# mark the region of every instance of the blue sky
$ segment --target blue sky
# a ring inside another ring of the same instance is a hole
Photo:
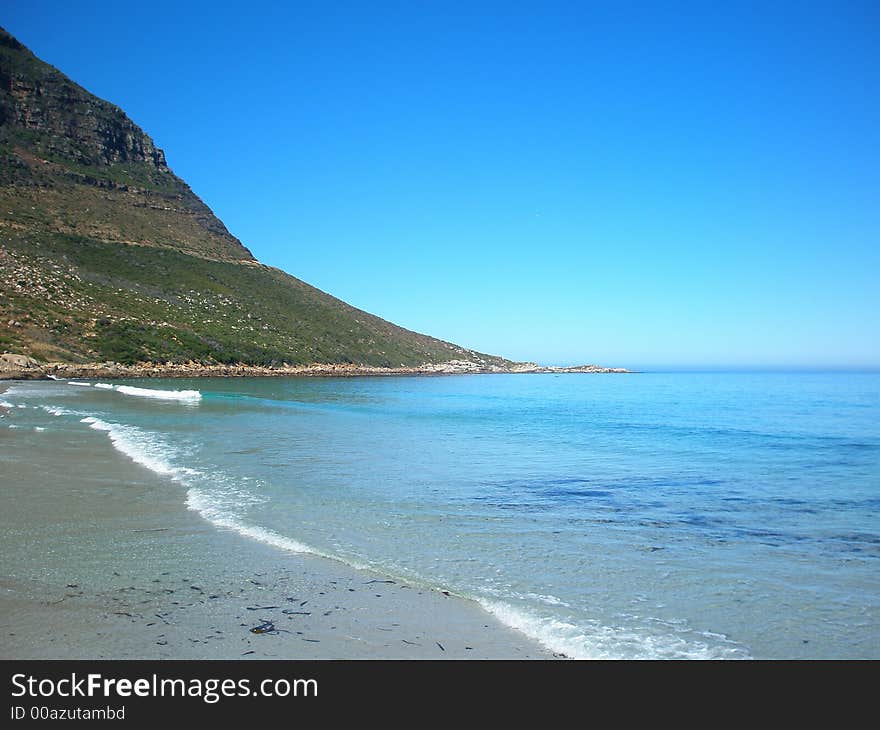
[[[556,364],[880,366],[880,41],[880,6],[873,2],[783,3],[383,3],[168,3],[50,2],[31,0],[4,4],[0,23],[35,52],[96,94],[119,105],[165,149],[169,163],[259,259],[398,324],[488,352]]]

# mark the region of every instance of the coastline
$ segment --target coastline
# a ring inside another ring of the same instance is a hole
[[[129,365],[112,362],[79,364],[58,362],[42,363],[22,355],[0,354],[0,380],[58,379],[69,378],[98,378],[105,379],[130,378],[252,377],[380,377],[473,374],[559,374],[563,373],[616,374],[631,374],[635,372],[626,369],[589,365],[568,367],[540,366],[534,363],[513,363],[505,367],[468,360],[454,360],[439,364],[427,364],[411,367],[384,367],[350,364],[335,364],[315,363],[308,365],[279,365],[267,366],[240,364],[164,363],[140,363]]]
[[[279,658],[334,659],[554,658],[552,652],[516,630],[505,626],[473,601],[440,591],[407,584],[324,557],[284,551],[210,524],[185,506],[185,492],[110,448],[96,432],[41,433],[4,428],[5,447],[0,453],[6,509],[0,538],[6,566],[0,579],[0,654],[4,659],[121,658]]]

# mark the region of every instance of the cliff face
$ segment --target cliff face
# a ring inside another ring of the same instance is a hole
[[[252,260],[252,255],[169,168],[162,150],[119,108],[90,94],[59,71],[39,60],[13,37],[0,28],[0,201],[0,225],[124,242],[174,248],[194,255],[221,260]]]
[[[490,369],[507,362],[398,327],[350,306],[285,273],[259,264],[213,213],[168,166],[162,151],[121,109],[94,96],[40,59],[0,28],[0,349],[45,359],[80,363],[97,361],[267,365],[272,364],[338,363],[384,367],[414,366],[460,360]]]
[[[0,30],[0,45],[5,63],[0,70],[0,128],[24,130],[32,134],[22,138],[51,157],[69,160],[82,165],[111,165],[115,163],[145,163],[157,172],[169,173],[163,153],[121,110],[106,102],[94,98],[58,71],[36,61],[23,45],[4,31]]]

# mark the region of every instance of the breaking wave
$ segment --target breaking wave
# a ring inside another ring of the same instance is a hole
[[[152,389],[122,385],[115,388],[117,392],[127,395],[142,397],[146,397],[169,400],[194,401],[199,401],[202,397],[201,391],[195,390],[168,390]]]

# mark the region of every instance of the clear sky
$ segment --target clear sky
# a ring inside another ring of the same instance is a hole
[[[424,2],[151,3],[6,1],[0,10],[0,23],[36,53],[94,93],[121,106],[165,151],[170,165],[259,258],[355,305],[405,326],[490,353],[547,363],[880,366],[880,6],[875,1],[826,3]]]

